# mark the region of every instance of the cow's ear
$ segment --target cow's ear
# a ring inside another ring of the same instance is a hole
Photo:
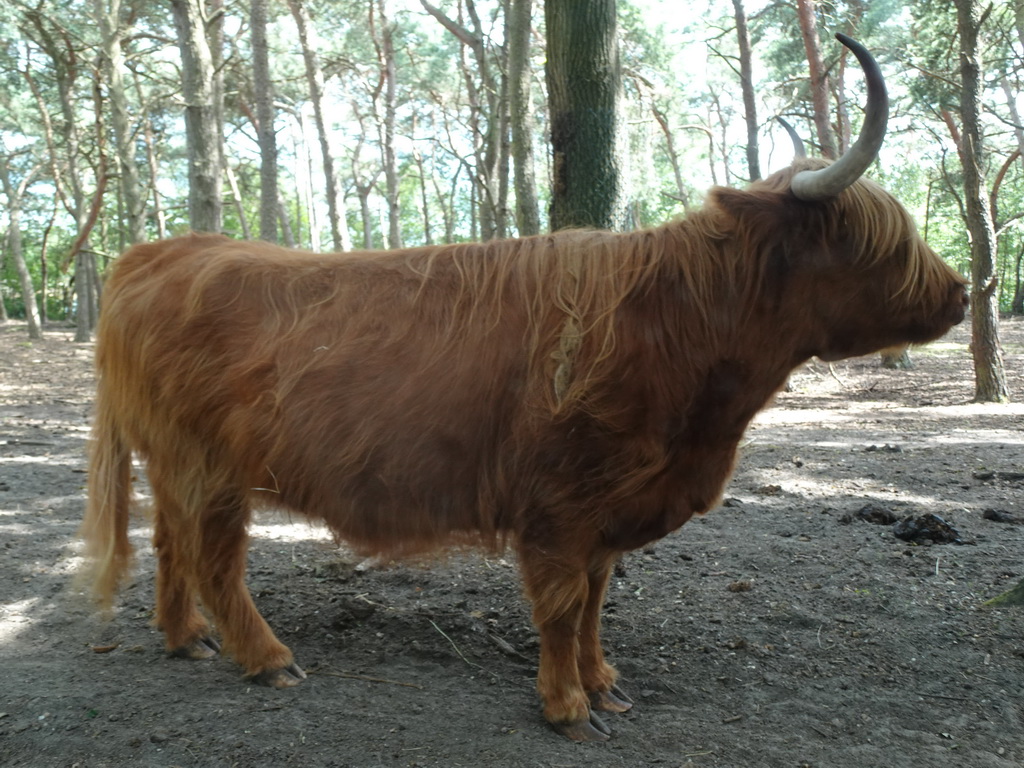
[[[709,192],[708,203],[733,220],[735,226],[747,233],[756,233],[757,239],[776,240],[781,236],[792,235],[795,229],[802,229],[807,220],[808,209],[814,205],[798,200],[789,193],[765,189],[737,189],[716,187]]]

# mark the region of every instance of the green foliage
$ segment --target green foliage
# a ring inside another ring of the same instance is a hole
[[[91,244],[104,261],[115,257],[125,241],[109,114],[97,128],[93,70],[99,34],[93,1],[0,3],[0,161],[8,164],[15,183],[34,173],[20,208],[25,254],[38,286],[44,233],[48,230],[50,317],[61,317],[71,277],[57,269],[79,230],[73,209],[75,184],[86,206],[94,199],[103,151],[110,177]],[[666,119],[682,171],[682,191],[692,206],[711,183],[736,183],[746,175],[732,3],[721,0],[681,3],[664,0],[619,0],[618,12],[628,131],[630,208],[635,225],[655,224],[683,209],[664,134],[655,117],[655,109]],[[953,8],[941,0],[839,0],[818,4],[818,21],[826,62],[836,62],[841,51],[831,36],[836,30],[853,33],[878,53],[893,96],[893,118],[884,156],[873,174],[910,208],[931,245],[954,267],[967,272],[969,251],[958,195],[960,163],[942,111],[948,110],[956,123],[958,66]],[[468,81],[477,76],[472,55],[415,0],[387,0],[398,59],[398,142],[402,237],[409,246],[426,241],[420,172],[425,176],[431,238],[459,240],[478,234],[474,119]],[[165,4],[127,1],[122,20],[130,30],[124,46],[137,167],[151,208],[156,187],[169,235],[186,230],[187,175],[176,33]],[[331,149],[346,198],[347,225],[354,244],[363,242],[356,183],[373,181],[382,164],[380,68],[366,0],[306,0],[321,42],[318,52],[326,78]],[[285,3],[273,3],[271,36],[282,193],[294,227],[307,243],[314,219],[326,217],[319,149],[311,125],[308,90],[293,21]],[[810,137],[806,60],[792,4],[763,3],[748,9],[766,173],[775,113],[789,115]],[[259,196],[258,158],[251,115],[252,94],[246,1],[225,4],[224,40],[225,132],[229,165],[237,175],[242,214],[229,199],[224,206],[224,230],[241,236],[241,215],[255,223]],[[988,21],[985,55],[986,176],[989,185],[1016,144],[1000,82],[1005,77],[1014,93],[1022,91],[1024,53],[1011,11],[996,5]],[[1009,168],[998,196],[999,266],[1002,309],[1010,310],[1024,244],[1024,162]],[[535,2],[532,90],[538,189],[543,211],[550,196],[547,103],[544,90],[543,7]],[[496,64],[504,41],[500,0],[476,0],[489,50]],[[21,311],[18,283],[8,258],[0,275],[2,295],[12,315]],[[374,243],[381,245],[382,178],[368,193]],[[854,71],[845,85],[852,121],[859,123],[861,79]],[[464,0],[433,0],[443,12],[469,27]],[[46,108],[53,132],[49,140],[26,71]],[[308,175],[315,199],[312,215],[300,191]],[[7,230],[7,199],[0,194],[0,232]],[[68,124],[77,129],[78,152],[69,144]],[[150,215],[147,234],[157,236],[156,217]]]

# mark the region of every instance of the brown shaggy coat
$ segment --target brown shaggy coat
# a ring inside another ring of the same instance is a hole
[[[274,685],[294,685],[304,675],[259,615],[244,584],[246,528],[253,506],[275,506],[325,521],[338,537],[371,554],[406,555],[462,541],[516,549],[542,643],[538,683],[547,718],[571,738],[601,738],[592,709],[621,711],[629,706],[600,650],[599,615],[610,568],[621,553],[660,538],[716,503],[733,468],[736,447],[748,423],[797,366],[813,355],[830,360],[938,337],[964,317],[964,281],[924,245],[904,209],[876,185],[861,179],[831,202],[800,202],[788,191],[793,172],[821,164],[805,161],[745,190],[713,189],[703,210],[661,227],[624,234],[581,230],[500,242],[322,255],[198,234],[135,247],[119,259],[106,287],[97,345],[99,387],[85,534],[97,563],[96,591],[108,603],[130,560],[127,532],[131,453],[145,459],[154,494],[159,620],[171,650],[189,656],[211,655],[218,647],[196,602],[202,601],[229,649],[250,675]]]

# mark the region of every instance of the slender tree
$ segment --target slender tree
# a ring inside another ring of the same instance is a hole
[[[509,15],[508,67],[509,71],[511,150],[513,162],[516,205],[516,224],[520,236],[534,235],[540,232],[540,220],[536,189],[534,163],[532,117],[530,90],[531,73],[529,56],[532,15],[532,0],[511,0]]]
[[[464,0],[467,22],[449,17],[425,0],[421,0],[421,5],[463,44],[460,53],[460,66],[465,86],[470,116],[469,127],[474,147],[475,196],[478,202],[480,237],[485,240],[504,236],[507,232],[507,212],[509,148],[509,105],[508,46],[493,46],[485,32],[474,0]],[[505,24],[504,37],[509,40],[513,35],[507,1],[500,4]]]
[[[67,212],[75,222],[77,235],[62,265],[63,273],[74,266],[76,342],[90,342],[98,311],[99,279],[95,255],[89,236],[99,217],[106,183],[105,153],[101,146],[104,131],[99,100],[94,91],[94,109],[97,147],[95,167],[89,169],[88,154],[84,151],[79,111],[81,101],[78,86],[82,65],[80,52],[73,36],[38,7],[25,13],[22,31],[36,42],[49,58],[60,103],[60,119],[49,145],[50,163],[55,175],[65,179],[69,194],[62,183],[55,183],[56,190]],[[45,125],[50,123],[49,111],[39,91],[35,91]],[[90,199],[86,185],[91,170],[95,185]],[[35,80],[27,71],[23,74],[31,84]],[[59,134],[62,148],[53,138]]]
[[[545,9],[547,36],[547,75],[553,163],[553,180],[550,224],[552,231],[568,227],[589,226],[623,230],[628,223],[624,171],[625,159],[621,143],[620,104],[622,92],[615,0],[546,0]]]
[[[389,20],[386,0],[376,0],[370,7],[370,23],[380,71],[380,83],[376,91],[383,94],[383,111],[379,122],[388,216],[388,248],[398,248],[402,246],[400,218],[399,182],[395,142],[397,111],[397,76],[394,41],[394,26]],[[380,100],[375,98],[375,106]]]
[[[182,63],[182,93],[185,103],[185,122],[188,163],[189,195],[188,209],[190,226],[196,231],[219,232],[222,228],[221,172],[222,168],[222,137],[219,119],[220,112],[215,95],[215,70],[213,56],[207,35],[209,18],[202,0],[170,0],[177,31]]]
[[[815,127],[822,157],[833,159],[837,157],[837,144],[830,118],[830,86],[827,71],[822,55],[816,17],[817,3],[813,0],[797,0],[798,18],[809,68]]]
[[[9,169],[10,155],[0,158],[0,187],[6,196],[8,213],[7,250],[12,260],[20,282],[29,338],[34,339],[42,339],[42,334],[40,316],[30,273],[26,263],[23,246],[21,219],[22,199],[37,170],[32,168],[17,185],[11,179]]]
[[[320,147],[321,159],[325,180],[325,194],[328,206],[328,215],[333,247],[337,251],[351,249],[351,244],[345,224],[338,180],[325,117],[324,103],[325,79],[318,53],[319,41],[312,21],[305,0],[288,0],[288,4],[297,27],[309,92],[314,114],[314,121]]]
[[[979,34],[989,11],[982,13],[978,0],[955,0],[960,48],[960,71],[961,79],[960,108],[962,125],[959,146],[964,182],[964,202],[967,226],[971,236],[971,279],[972,352],[975,372],[975,400],[979,402],[1005,402],[1010,398],[999,339],[996,261],[996,240],[989,202],[984,191],[982,169],[985,152],[981,127],[981,64],[978,49]]]
[[[741,86],[744,108],[744,116],[747,133],[746,154],[750,181],[758,180],[761,176],[758,146],[758,123],[753,82],[753,71],[751,45],[747,19],[742,0],[733,0],[734,14],[739,51]]]
[[[103,75],[106,83],[107,103],[115,145],[115,159],[124,214],[125,231],[128,243],[139,243],[146,239],[145,195],[140,181],[135,152],[135,129],[130,119],[128,97],[124,83],[125,59],[123,48],[125,27],[122,17],[121,0],[94,0],[93,12],[101,35],[100,49]]]
[[[278,180],[278,153],[275,124],[274,92],[270,74],[267,33],[267,0],[251,0],[250,13],[250,30],[252,47],[254,96],[256,111],[256,128],[261,161],[260,168],[260,205],[259,230],[261,239],[275,243],[278,238],[278,213],[279,203]]]

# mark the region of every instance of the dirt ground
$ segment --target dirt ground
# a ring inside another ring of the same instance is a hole
[[[264,615],[310,674],[304,685],[284,691],[254,687],[227,658],[196,662],[167,658],[151,621],[154,565],[145,518],[132,527],[140,564],[112,622],[102,623],[71,583],[81,555],[75,532],[82,513],[92,381],[90,346],[73,344],[71,329],[50,329],[43,342],[28,343],[24,325],[8,324],[0,336],[0,767],[203,766],[481,766],[506,767],[635,766],[893,768],[906,766],[1019,768],[1024,762],[1024,609],[981,607],[1024,575],[1024,405],[974,405],[966,328],[915,354],[915,371],[883,371],[875,357],[806,367],[751,428],[723,505],[649,549],[628,555],[612,581],[604,622],[606,648],[636,706],[628,714],[607,716],[614,736],[607,744],[573,744],[557,736],[543,721],[534,689],[537,643],[512,558],[460,554],[429,564],[396,564],[363,570],[319,528],[267,514],[254,526],[249,583]],[[884,518],[939,514],[959,532],[960,545],[900,541]],[[1024,399],[1024,321],[1002,326],[1009,379],[1019,401]]]

